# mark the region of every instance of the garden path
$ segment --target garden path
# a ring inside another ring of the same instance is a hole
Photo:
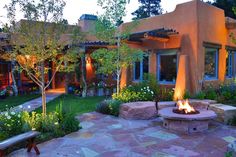
[[[23,110],[26,111],[30,112],[40,107],[41,107],[42,103],[42,97],[37,98],[26,102],[18,106],[12,108],[11,111],[18,112]],[[63,94],[63,91],[59,90],[50,90],[46,92],[46,102],[49,102],[53,100]],[[4,113],[6,112],[1,112]]]
[[[152,120],[126,120],[124,119],[92,112],[84,114],[78,117],[81,122],[82,129],[76,132],[70,134],[64,137],[58,138],[52,140],[38,145],[41,152],[40,157],[116,157],[185,157],[224,157],[228,144],[236,140],[236,127],[223,125],[213,121],[209,127],[209,130],[203,133],[199,133],[188,135],[169,131],[163,128],[161,119],[157,118]],[[36,156],[33,152],[28,154],[25,149],[21,149],[10,154],[9,157],[31,157]]]

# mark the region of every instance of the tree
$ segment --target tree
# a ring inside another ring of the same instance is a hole
[[[236,7],[236,0],[214,0],[214,2],[210,3],[213,5],[224,10],[225,11],[225,15],[232,18],[236,18],[236,14],[235,16],[233,9],[234,8]]]
[[[75,59],[75,54],[71,53],[66,53],[65,46],[68,42],[61,38],[62,33],[66,32],[65,25],[61,23],[62,15],[65,4],[64,0],[41,0],[37,1],[31,0],[12,0],[10,4],[6,7],[8,11],[8,16],[12,24],[11,34],[12,42],[13,47],[11,52],[6,54],[5,57],[10,60],[15,60],[18,64],[22,71],[25,71],[30,79],[39,86],[42,96],[42,110],[44,117],[46,114],[46,95],[45,91],[49,86],[58,71],[65,71],[73,69],[70,64],[66,67],[64,66],[64,62],[73,63]],[[22,11],[26,20],[21,20],[20,23],[16,23],[15,17],[16,6],[19,6],[21,13]],[[51,68],[46,64],[52,61],[55,66],[54,71],[51,77],[46,83],[45,76]]]
[[[161,0],[138,0],[141,4],[137,10],[132,13],[133,16],[136,16],[132,19],[135,20],[145,18],[153,16],[162,14],[162,9],[160,4]]]
[[[77,54],[78,54],[78,59],[76,63],[74,68],[76,75],[77,80],[81,81],[80,80],[81,77],[82,79],[82,97],[86,97],[87,95],[87,89],[86,72],[86,56],[85,51],[86,51],[84,47],[81,47],[80,43],[83,43],[86,35],[85,34],[85,33],[80,31],[79,27],[75,27],[77,28],[73,30],[73,33],[71,37],[72,40],[71,40],[69,52],[73,52]],[[68,80],[67,78],[66,81]],[[81,76],[80,74],[81,72]]]
[[[99,73],[103,73],[110,74],[115,73],[117,77],[117,94],[120,90],[120,83],[121,73],[122,69],[127,67],[137,60],[141,60],[143,56],[143,51],[131,48],[122,40],[128,37],[130,33],[132,28],[134,28],[137,24],[137,22],[133,22],[130,27],[127,27],[122,31],[117,28],[117,24],[122,20],[123,16],[125,16],[125,7],[128,2],[127,0],[98,0],[98,5],[102,7],[105,11],[105,13],[99,17],[96,26],[96,36],[99,40],[104,41],[110,44],[110,47],[96,50],[92,55],[92,58],[96,60],[99,65],[97,71]]]

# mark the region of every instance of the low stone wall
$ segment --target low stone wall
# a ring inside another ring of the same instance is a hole
[[[157,117],[158,115],[155,104],[155,102],[133,102],[129,103],[121,104],[120,113],[119,117],[121,117],[125,119],[144,120],[151,119]]]
[[[209,108],[210,109],[216,112],[217,114],[217,121],[225,123],[229,123],[227,122],[231,119],[235,116],[236,116],[236,107],[231,106],[222,104],[211,104]]]
[[[120,110],[120,117],[127,119],[149,119],[157,117],[158,115],[155,104],[155,102],[147,101],[149,102],[134,102],[122,104]],[[190,99],[189,101],[191,105],[193,105],[195,108],[200,110],[207,109],[213,110],[217,114],[217,118],[216,120],[220,122],[226,123],[235,116],[236,116],[236,107],[231,106],[222,104],[216,104],[218,103],[214,100],[204,100]],[[166,101],[162,102],[158,102],[158,110],[169,107],[173,107],[177,104],[176,103],[175,101]]]

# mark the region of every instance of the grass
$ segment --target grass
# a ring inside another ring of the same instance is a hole
[[[24,94],[26,95],[10,96],[5,99],[0,99],[0,111],[4,111],[9,108],[17,106],[22,104],[33,99],[40,97],[40,95],[38,94]]]
[[[74,115],[77,115],[89,112],[95,111],[96,107],[96,104],[100,102],[106,98],[104,97],[91,97],[83,98],[73,95],[63,95],[59,97],[48,103],[47,104],[47,112],[50,112],[55,111],[56,107],[61,103],[62,103],[64,108],[68,111]],[[43,110],[40,108],[36,110],[36,112],[40,112]]]

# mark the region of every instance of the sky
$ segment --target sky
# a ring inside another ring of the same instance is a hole
[[[101,12],[100,8],[96,5],[97,0],[65,0],[66,4],[65,8],[64,9],[64,18],[68,20],[69,24],[76,24],[79,18],[82,14],[92,14],[97,15],[98,12]],[[164,13],[173,11],[175,9],[176,5],[182,3],[187,2],[192,0],[162,0],[161,5],[164,11],[162,12]],[[123,20],[126,22],[131,21],[132,17],[131,13],[135,11],[138,7],[139,5],[138,0],[129,0],[131,1],[129,5],[128,3],[126,16]],[[4,9],[4,6],[10,2],[10,0],[0,0],[0,26],[2,23],[6,23],[8,21],[6,15],[6,9]],[[22,19],[22,15],[18,13],[16,17],[18,21],[19,20]]]

